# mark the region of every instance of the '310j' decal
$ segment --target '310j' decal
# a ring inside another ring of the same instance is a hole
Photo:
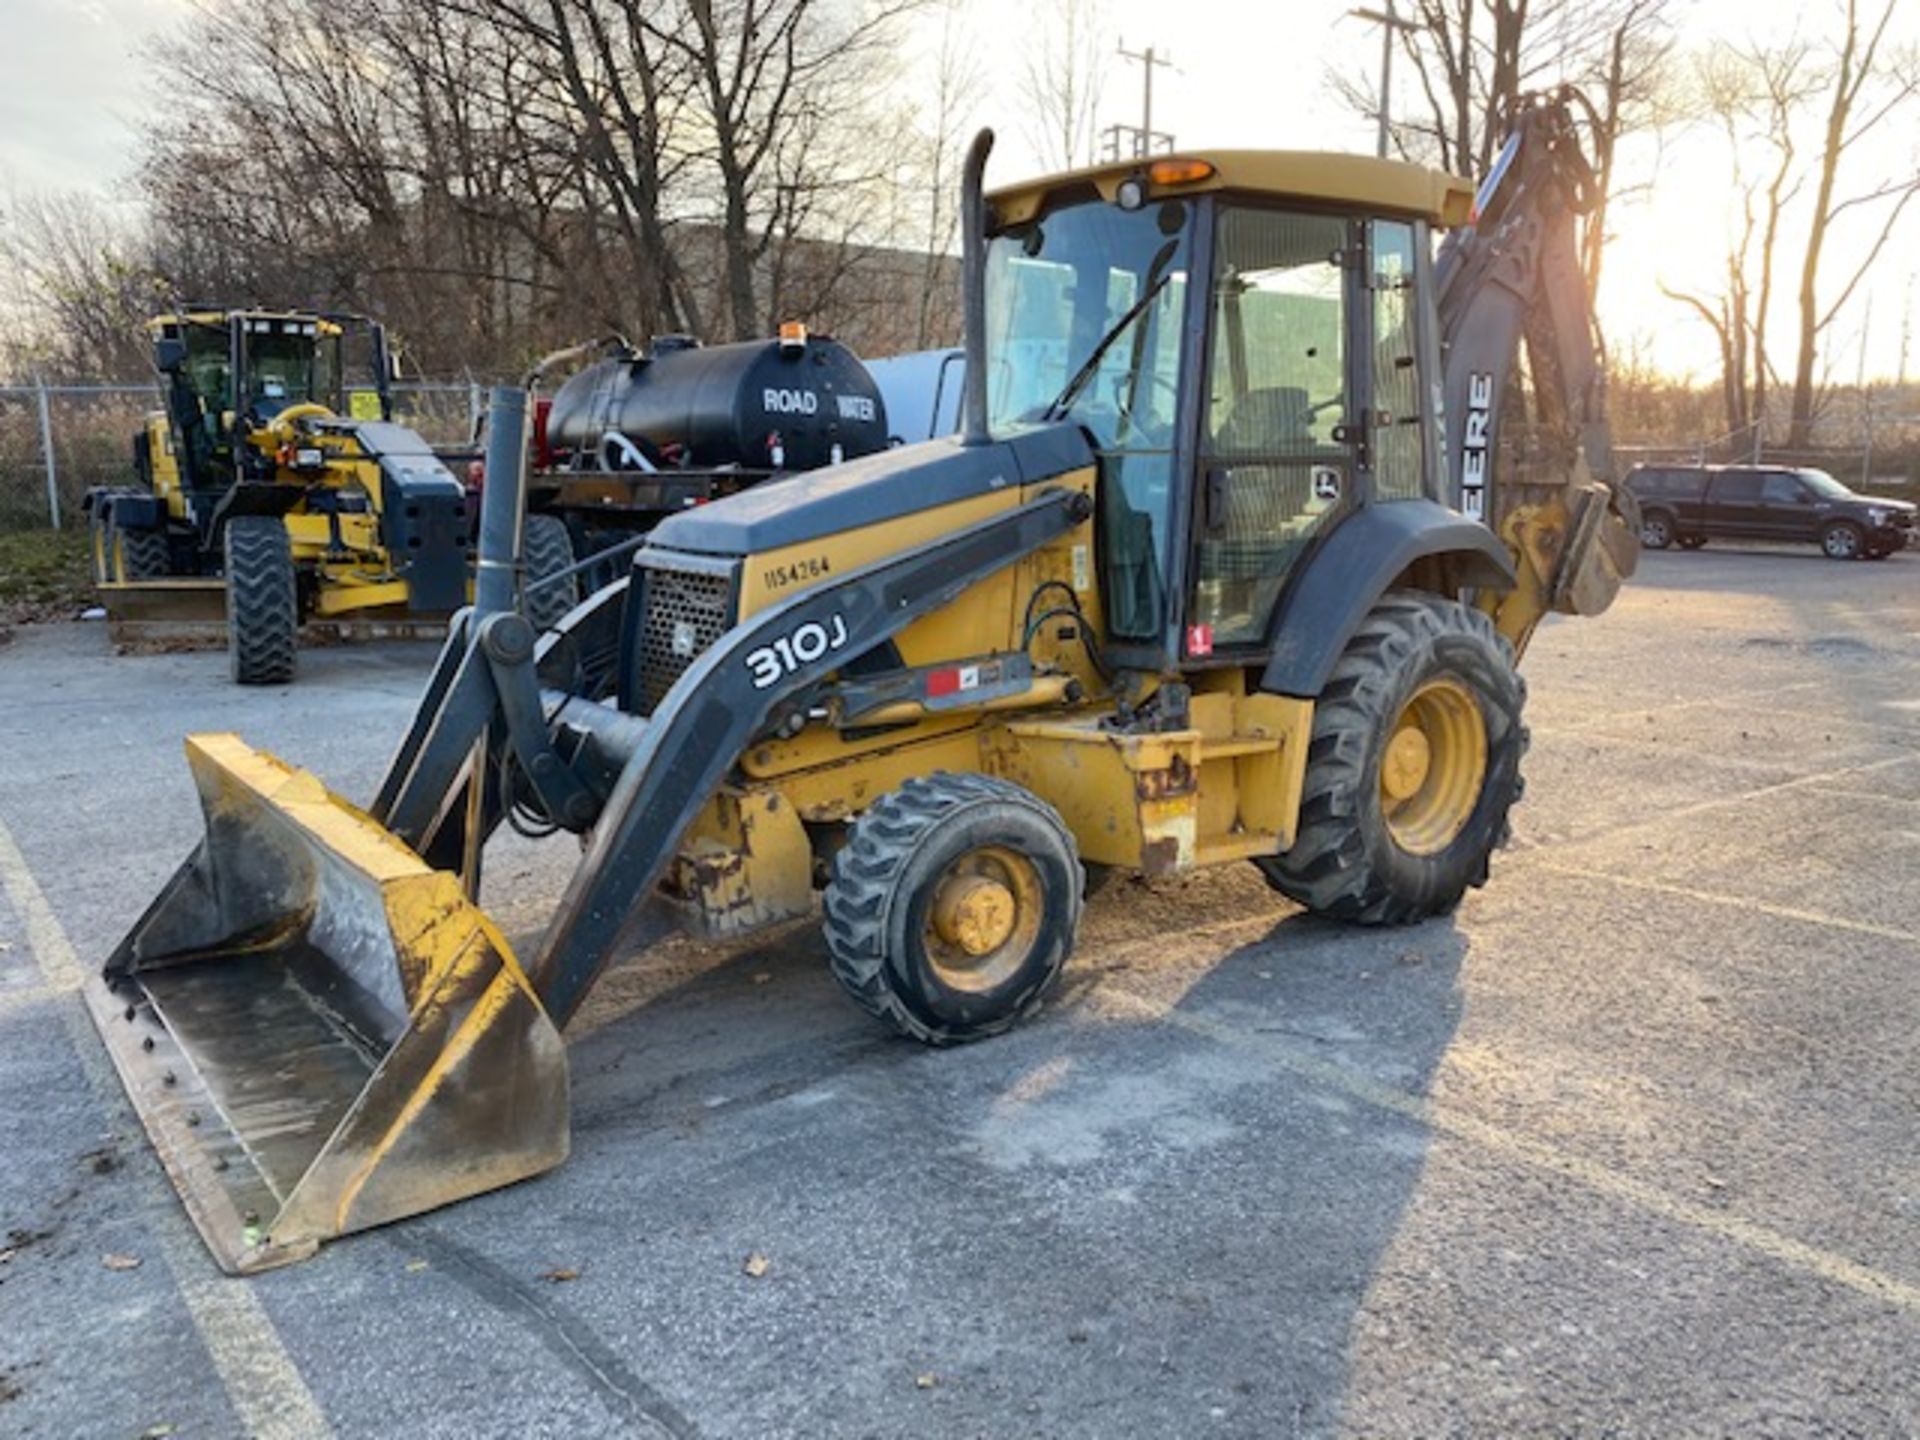
[[[836,613],[825,623],[806,621],[791,632],[749,652],[744,658],[755,689],[765,689],[774,685],[784,676],[832,651],[842,648],[848,641],[848,630],[842,617]]]

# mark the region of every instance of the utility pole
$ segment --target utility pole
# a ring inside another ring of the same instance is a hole
[[[1398,32],[1411,32],[1423,28],[1419,23],[1403,19],[1396,14],[1394,0],[1385,0],[1385,12],[1358,8],[1350,10],[1348,15],[1381,26],[1382,51],[1378,114],[1377,155],[1381,158],[1388,157],[1390,134],[1390,93],[1393,49]]]
[[[1872,458],[1874,443],[1872,398],[1867,388],[1866,377],[1867,353],[1872,320],[1872,294],[1870,290],[1866,297],[1857,367],[1856,387],[1863,410],[1865,441],[1861,465],[1861,485],[1863,490],[1870,484]]]
[[[1150,45],[1140,52],[1127,51],[1122,40],[1117,51],[1122,58],[1141,63],[1143,67],[1143,106],[1141,123],[1137,127],[1120,123],[1108,126],[1103,132],[1107,160],[1116,160],[1129,156],[1143,158],[1157,151],[1170,152],[1174,144],[1173,134],[1153,130],[1153,73],[1156,66],[1171,69],[1173,62]]]
[[[1905,297],[1902,313],[1899,347],[1899,362],[1897,380],[1899,390],[1903,393],[1907,382],[1915,283],[1915,274],[1911,271],[1907,278]]]

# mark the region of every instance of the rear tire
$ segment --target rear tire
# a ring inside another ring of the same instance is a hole
[[[1673,543],[1675,536],[1674,521],[1666,512],[1654,510],[1643,513],[1641,521],[1641,543],[1646,548],[1664,550]]]
[[[1828,525],[1821,533],[1821,549],[1829,559],[1846,561],[1859,558],[1865,550],[1865,536],[1860,527],[1850,522],[1840,521]]]
[[[1286,854],[1256,861],[1272,886],[1320,915],[1365,924],[1405,923],[1452,910],[1468,887],[1485,884],[1491,852],[1508,838],[1508,811],[1521,792],[1520,765],[1529,738],[1522,719],[1526,691],[1509,646],[1482,612],[1440,597],[1402,593],[1381,599],[1354,634],[1316,703],[1297,837]]]
[[[244,516],[228,521],[224,531],[230,666],[233,681],[246,685],[284,684],[293,680],[298,619],[295,577],[290,541],[284,520],[268,516]]]
[[[540,582],[571,567],[577,561],[570,534],[563,520],[551,515],[533,515],[526,518],[524,533],[524,581],[523,611],[527,620],[538,632],[552,629],[578,602],[578,575],[536,586]]]
[[[105,532],[105,559],[110,578],[124,583],[164,577],[170,570],[170,550],[165,532],[131,529],[122,525],[110,515]]]
[[[860,815],[834,859],[824,899],[826,937],[835,979],[861,1007],[912,1038],[937,1046],[965,1042],[1000,1033],[1039,1008],[1071,951],[1081,909],[1083,877],[1073,837],[1052,807],[1016,784],[985,775],[937,772],[908,780]]]

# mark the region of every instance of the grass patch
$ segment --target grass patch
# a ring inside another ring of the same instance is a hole
[[[0,533],[0,625],[74,618],[94,601],[87,536],[83,529],[62,530],[29,530]]]

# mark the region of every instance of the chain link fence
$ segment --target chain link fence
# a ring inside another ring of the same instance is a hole
[[[0,385],[0,533],[31,529],[72,528],[82,525],[81,500],[90,487],[130,483],[133,476],[133,439],[148,412],[160,407],[164,400],[158,384],[110,383]],[[432,444],[458,448],[470,440],[487,392],[478,382],[397,382],[393,388],[394,420],[420,432]]]

